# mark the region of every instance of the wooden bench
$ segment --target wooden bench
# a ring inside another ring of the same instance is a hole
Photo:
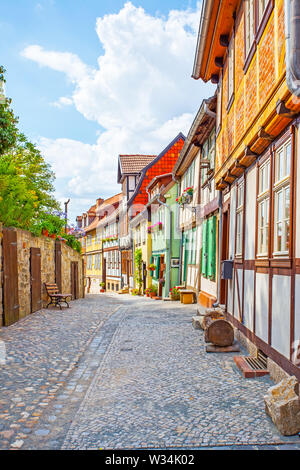
[[[45,283],[45,287],[50,300],[46,308],[47,308],[47,310],[50,305],[59,306],[62,311],[62,307],[61,304],[63,303],[67,304],[67,307],[70,308],[69,304],[66,299],[69,297],[72,298],[72,294],[63,294],[59,293],[59,290],[57,284],[53,283]]]

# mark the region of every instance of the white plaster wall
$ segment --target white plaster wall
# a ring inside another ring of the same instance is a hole
[[[271,343],[272,347],[289,359],[290,357],[290,304],[291,278],[288,276],[273,275],[272,294],[272,330]]]
[[[246,182],[246,205],[245,212],[246,216],[245,225],[245,259],[255,259],[255,237],[256,215],[256,177],[257,179],[256,170],[256,166],[247,173]]]
[[[300,258],[300,134],[299,129],[296,129],[295,147],[295,151],[297,164],[297,174],[296,205],[296,258]]]
[[[295,288],[295,327],[294,332],[295,330],[294,341],[300,342],[300,275],[296,275],[295,278],[295,283],[296,281]]]
[[[247,328],[252,331],[253,331],[253,326],[254,320],[253,316],[254,308],[254,298],[253,294],[254,290],[254,271],[246,270],[245,271],[244,280],[245,284],[244,289],[244,323]]]
[[[242,273],[243,273],[242,269],[237,269],[235,275],[235,279],[234,298],[235,296],[234,303],[234,316],[238,319],[240,320],[240,316],[242,315],[242,302],[243,298],[242,294],[243,288],[243,277]],[[239,287],[239,291],[240,305],[241,311],[239,311],[238,292],[238,285]],[[237,284],[237,280],[238,278],[238,282]]]
[[[208,294],[216,298],[217,298],[217,283],[205,278],[202,275],[201,278],[201,291],[203,291]]]
[[[255,307],[256,335],[267,343],[268,343],[268,320],[269,288],[269,274],[256,273],[256,286]]]
[[[227,305],[227,309],[229,313],[233,314],[233,281],[231,280],[229,280],[227,284],[227,299],[228,297]]]

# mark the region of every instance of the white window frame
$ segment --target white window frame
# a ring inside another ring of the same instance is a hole
[[[245,189],[244,184],[244,180],[237,185],[236,194],[236,245],[235,254],[237,257],[241,257],[243,252],[243,230],[244,208],[244,191]]]
[[[255,35],[255,13],[256,1],[254,0],[245,0],[245,49],[246,57],[247,57],[250,51],[254,41]]]
[[[258,232],[257,247],[257,257],[264,257],[268,256],[269,234],[269,219],[270,197],[270,168],[271,162],[269,157],[260,167],[258,176],[259,180],[258,182],[259,192],[257,199],[258,211],[258,224],[257,228]],[[264,218],[262,218],[264,213]]]
[[[258,26],[259,26],[262,20],[267,7],[269,2],[269,0],[257,0],[258,6],[258,10],[257,8],[258,14]]]
[[[273,256],[285,256],[289,255],[289,251],[291,239],[290,214],[291,208],[291,187],[290,183],[291,169],[292,147],[291,137],[280,146],[275,152],[275,178],[273,190],[274,192],[274,248]],[[282,229],[281,240],[281,248],[279,245],[279,228],[280,224]],[[282,197],[282,207],[281,216],[279,213],[279,198]],[[289,199],[288,210],[287,212],[287,200]],[[289,232],[289,238],[287,242],[287,232]],[[287,194],[289,194],[289,198],[287,198]]]
[[[227,99],[227,105],[229,106],[231,100],[234,94],[234,78],[235,80],[234,74],[235,70],[234,63],[234,35],[233,33],[228,47],[228,87],[227,94],[228,92]]]

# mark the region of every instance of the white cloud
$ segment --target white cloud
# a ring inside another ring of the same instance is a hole
[[[62,108],[67,106],[71,106],[73,104],[73,100],[71,98],[65,97],[60,97],[56,102],[50,103],[53,106],[61,109]]]
[[[192,80],[191,75],[200,15],[200,2],[196,10],[171,11],[166,18],[148,15],[142,7],[135,7],[131,2],[127,2],[118,14],[111,14],[97,19],[96,30],[104,52],[98,59],[98,69],[89,68],[77,55],[67,52],[48,51],[37,45],[28,46],[22,53],[24,57],[44,66],[63,73],[74,86],[72,98],[63,96],[56,102],[56,106],[73,105],[86,119],[95,121],[102,127],[98,139],[93,146],[74,140],[62,139],[52,140],[41,137],[40,146],[48,161],[52,163],[58,179],[57,183],[58,187],[62,178],[65,193],[83,199],[90,194],[92,204],[92,197],[110,194],[120,190],[116,184],[117,156],[121,153],[159,153],[180,131],[187,133],[194,116],[200,105],[203,98],[214,92],[214,88]],[[68,175],[67,187],[64,179]]]

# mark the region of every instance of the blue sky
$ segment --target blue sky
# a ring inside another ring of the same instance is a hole
[[[38,143],[47,161],[52,165],[58,176],[56,184],[57,196],[61,201],[70,197],[72,218],[86,210],[98,196],[108,197],[119,189],[116,183],[116,161],[119,153],[159,153],[180,130],[187,132],[193,116],[200,105],[202,98],[210,95],[213,88],[190,79],[200,13],[200,3],[195,0],[186,1],[182,0],[163,1],[151,0],[126,2],[117,0],[20,0],[16,1],[2,0],[0,22],[1,40],[0,47],[1,63],[7,70],[6,94],[13,99],[13,107],[20,120],[20,126],[29,138]]]

